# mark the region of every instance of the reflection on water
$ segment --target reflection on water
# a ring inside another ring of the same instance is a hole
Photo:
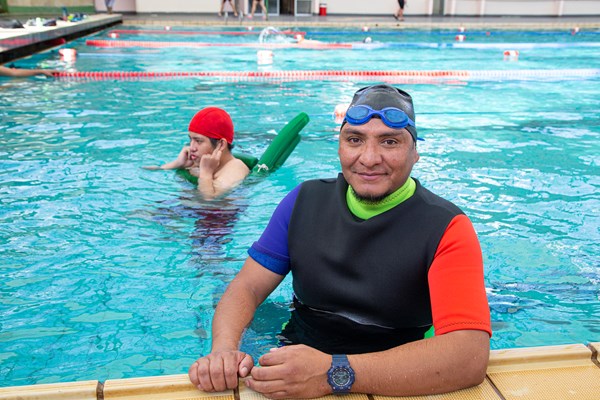
[[[247,203],[238,199],[225,198],[209,201],[204,201],[197,195],[191,198],[186,197],[159,203],[153,219],[158,222],[170,223],[174,219],[188,219],[193,221],[193,229],[189,236],[192,253],[195,257],[194,263],[198,265],[212,264],[227,261],[226,252],[226,245],[231,242],[231,234],[239,216],[247,207]]]

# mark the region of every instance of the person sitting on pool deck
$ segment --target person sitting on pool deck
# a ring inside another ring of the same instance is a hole
[[[300,184],[281,201],[262,235],[251,247],[243,267],[229,285],[217,306],[213,320],[211,353],[195,361],[188,371],[191,382],[203,391],[219,391],[236,388],[238,377],[247,377],[245,385],[270,398],[307,398],[350,392],[397,396],[427,395],[448,392],[480,384],[485,378],[489,357],[491,329],[490,314],[485,289],[481,248],[471,221],[457,206],[429,191],[409,175],[419,156],[412,98],[406,92],[387,85],[376,85],[357,90],[340,129],[338,153],[342,171],[336,179],[314,179]],[[290,272],[293,277],[293,306],[290,319],[278,337],[281,346],[261,356],[256,367],[252,357],[238,348],[242,334],[251,321],[257,308]],[[434,325],[434,336],[425,334]]]
[[[231,118],[227,112],[217,107],[207,107],[195,114],[188,127],[190,144],[183,147],[176,159],[161,166],[149,166],[143,168],[168,170],[177,169],[186,169],[194,176],[198,177],[198,190],[204,198],[209,200],[222,195],[243,181],[250,171],[246,164],[232,155],[231,150],[233,146],[234,132],[234,126]]]

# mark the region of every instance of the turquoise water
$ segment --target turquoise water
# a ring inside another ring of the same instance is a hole
[[[245,259],[246,251],[262,231],[280,198],[304,179],[335,176],[337,172],[337,124],[331,116],[336,105],[350,102],[353,91],[369,83],[360,81],[230,82],[195,78],[160,80],[120,81],[53,80],[38,78],[22,80],[0,80],[0,203],[0,386],[184,373],[196,357],[210,349],[210,322],[216,302]],[[413,173],[426,187],[458,204],[472,219],[481,239],[494,332],[493,349],[598,341],[600,337],[600,158],[600,78],[570,77],[549,79],[468,81],[452,84],[410,84],[401,86],[415,97],[419,133],[427,139],[419,144],[421,158]],[[88,47],[83,38],[70,44],[79,54],[74,65],[61,61],[56,49],[15,62],[24,68],[39,65],[70,70],[185,71],[326,69],[395,70],[482,70],[600,68],[600,56],[596,50],[579,44],[600,42],[598,35],[496,33],[471,39],[473,43],[551,43],[569,44],[560,50],[534,46],[521,52],[518,62],[505,62],[498,48],[383,48],[368,50],[276,50],[273,66],[256,67],[256,49],[241,48],[161,49],[121,49]],[[300,144],[282,168],[267,178],[251,178],[220,202],[202,203],[191,184],[172,172],[141,170],[141,166],[164,162],[175,156],[185,142],[187,122],[197,110],[212,104],[229,110],[236,124],[236,150],[259,156],[283,124],[303,110],[312,117]],[[287,279],[260,309],[241,346],[256,356],[275,344],[274,337],[287,317],[291,288]],[[414,32],[401,41],[384,32],[370,32],[373,40],[394,43],[454,43],[453,35],[445,32]],[[306,36],[328,42],[361,41],[365,34],[335,30],[336,34]],[[120,40],[167,40],[164,36],[121,36]],[[212,37],[212,41],[249,41],[257,38]],[[106,31],[92,37],[106,39]]]

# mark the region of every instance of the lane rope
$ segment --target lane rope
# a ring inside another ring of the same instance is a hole
[[[116,29],[111,31],[108,33],[125,34],[146,34],[151,35],[155,34],[164,35],[231,35],[235,36],[248,35],[259,35],[262,30],[244,31],[187,31],[165,30],[151,30],[129,29]],[[278,31],[277,34],[290,35],[294,36],[299,35],[306,36],[306,32],[300,31],[284,30],[282,31]]]
[[[354,45],[350,43],[324,43],[305,41],[298,43],[218,43],[196,42],[166,42],[144,41],[103,40],[86,40],[86,46],[125,48],[133,47],[154,48],[179,47],[238,47],[261,48],[275,49],[288,48],[319,49],[351,49]]]
[[[86,41],[86,46],[101,47],[128,48],[132,47],[153,48],[182,47],[194,48],[201,47],[239,47],[276,49],[289,48],[318,49],[368,49],[391,48],[422,48],[445,49],[449,48],[464,49],[503,49],[507,48],[524,50],[522,49],[596,48],[600,47],[600,42],[554,43],[469,43],[462,42],[458,43],[394,42],[372,43],[327,43],[315,41],[304,40],[298,43],[293,42],[287,43],[221,43],[199,42],[176,42],[113,40],[90,39]]]
[[[347,71],[321,70],[257,71],[195,71],[183,72],[123,71],[56,72],[53,76],[64,79],[113,80],[161,79],[198,77],[230,81],[304,81],[317,80],[350,81],[383,81],[391,83],[429,83],[433,84],[446,83],[463,84],[468,81],[528,80],[539,79],[549,79],[560,80],[576,78],[593,78],[600,77],[600,69],[566,69],[546,70],[534,69],[532,70],[430,70],[416,71],[412,70],[368,71],[355,70]]]

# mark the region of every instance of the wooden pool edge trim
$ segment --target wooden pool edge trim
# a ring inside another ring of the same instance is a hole
[[[592,354],[592,361],[596,366],[600,368],[600,360],[599,356],[600,348],[600,342],[593,342],[588,344],[588,348],[591,350]]]
[[[223,399],[240,400],[248,395],[241,396],[239,391],[244,391],[242,379],[236,389],[214,393],[200,392],[189,381],[187,374],[177,374],[136,378],[110,379],[103,382],[94,380],[7,387],[0,387],[0,400],[9,399],[32,400],[73,400],[77,399],[106,400],[156,398],[171,393],[167,398],[178,399]],[[491,378],[490,374],[509,371],[513,372],[550,369],[567,367],[594,366],[600,369],[600,342],[590,342],[587,346],[583,344],[575,344],[506,349],[492,350],[485,380],[490,384],[500,400],[504,400],[505,396]],[[365,394],[368,400],[374,400],[373,395]],[[259,393],[257,398],[264,398]]]

